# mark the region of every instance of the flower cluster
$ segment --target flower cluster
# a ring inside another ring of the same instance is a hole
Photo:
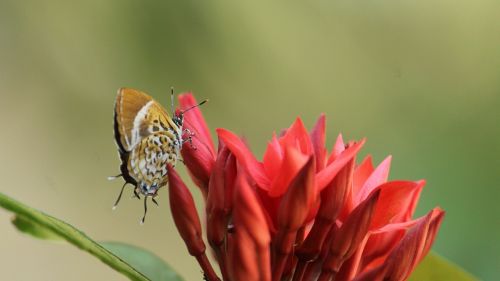
[[[248,280],[278,281],[283,280],[405,280],[430,249],[444,215],[440,208],[435,208],[422,218],[412,219],[424,181],[388,181],[391,158],[387,158],[375,168],[369,155],[357,165],[356,156],[366,140],[345,143],[340,134],[329,154],[325,148],[326,122],[323,114],[309,133],[299,118],[279,136],[273,135],[261,162],[256,159],[243,140],[228,130],[218,128],[218,149],[216,150],[209,131],[200,110],[197,108],[186,113],[184,126],[192,133],[192,142],[184,144],[181,153],[189,174],[204,196],[206,209],[206,238],[219,265],[222,279],[235,281]],[[177,227],[191,255],[195,256],[209,281],[220,280],[208,261],[200,223],[191,194],[176,172],[170,166],[168,170],[171,210]],[[197,104],[191,93],[179,96],[181,108],[187,108]]]

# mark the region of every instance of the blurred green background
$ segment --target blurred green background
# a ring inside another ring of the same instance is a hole
[[[146,225],[139,226],[143,205],[126,196],[115,213],[110,210],[121,186],[121,181],[107,182],[106,177],[117,173],[119,162],[112,134],[112,111],[116,90],[123,85],[144,90],[168,106],[170,85],[178,91],[194,91],[198,98],[209,98],[211,102],[202,108],[211,128],[226,127],[247,137],[254,151],[260,155],[273,131],[289,126],[300,115],[310,127],[322,111],[328,116],[328,142],[330,146],[340,131],[349,139],[369,138],[362,154],[371,153],[378,164],[388,153],[394,155],[391,179],[428,179],[418,209],[419,216],[438,204],[448,212],[433,249],[485,280],[498,280],[500,264],[500,116],[500,2],[495,0],[453,1],[208,1],[1,1],[0,6],[0,179],[0,191],[72,223],[97,240],[116,240],[135,244],[151,250],[166,260],[188,280],[201,280],[200,270],[187,252],[173,225],[165,189],[160,192],[160,208],[151,208]],[[67,245],[42,242],[17,233],[9,223],[10,214],[0,210],[0,261],[3,280],[125,280],[94,258]]]

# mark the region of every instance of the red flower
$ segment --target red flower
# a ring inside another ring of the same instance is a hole
[[[240,175],[236,183],[237,188],[234,199],[235,203],[238,207],[234,209],[233,215],[234,229],[234,238],[228,243],[229,249],[228,260],[231,276],[231,280],[242,280],[271,281],[271,275],[270,252],[269,250],[271,239],[266,220],[264,211],[255,194],[243,175]]]
[[[340,135],[330,154],[325,147],[326,135],[326,124],[324,114],[320,117],[312,131],[307,131],[300,118],[279,136],[274,135],[268,145],[262,161],[258,161],[239,137],[225,129],[218,129],[219,146],[216,154],[208,129],[199,109],[185,115],[185,125],[193,134],[193,145],[183,145],[182,155],[191,176],[206,198],[207,239],[221,268],[221,272],[224,280],[366,280],[405,280],[430,248],[445,213],[437,207],[424,217],[411,220],[425,181],[387,181],[391,159],[387,158],[375,169],[369,156],[358,165],[355,158],[365,141],[344,143]],[[181,106],[186,108],[197,103],[191,95],[182,95]],[[179,178],[170,181],[171,188],[182,184]],[[181,234],[189,248],[197,244]],[[173,200],[172,204],[184,207],[181,200]],[[184,219],[187,224],[192,224],[193,220]],[[180,230],[190,228],[183,225]]]
[[[185,142],[182,148],[181,153],[184,162],[188,168],[188,172],[195,183],[201,190],[204,196],[207,197],[208,188],[208,184],[212,168],[215,162],[216,155],[214,145],[207,125],[198,107],[192,107],[198,104],[191,93],[188,93],[179,95],[179,101],[182,111],[188,108],[193,108],[186,112],[184,115],[184,123],[183,127],[189,135],[183,137],[191,140],[186,142]]]

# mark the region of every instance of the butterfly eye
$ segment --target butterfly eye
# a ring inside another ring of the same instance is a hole
[[[172,119],[174,123],[178,126],[182,126],[183,124],[183,114],[181,114],[183,113],[179,114],[173,117]]]

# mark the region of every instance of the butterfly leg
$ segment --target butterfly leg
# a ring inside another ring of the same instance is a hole
[[[155,198],[152,198],[152,202],[158,206],[159,206],[159,205]]]
[[[111,181],[112,180],[116,179],[123,176],[121,175],[123,174],[119,174],[115,176],[109,176],[107,179]]]
[[[118,197],[113,206],[112,209],[115,210],[119,202],[120,201],[125,187],[128,183],[129,182],[125,182],[122,187]]]
[[[134,198],[140,199],[141,199],[141,198],[138,192],[138,191],[137,187],[135,190],[134,188],[134,193],[133,198],[136,197]]]
[[[182,144],[189,142],[192,148],[196,150],[197,149],[193,144],[192,139],[194,135],[195,137],[195,133],[190,131],[188,128],[185,128],[183,131],[184,134],[182,135],[187,135],[187,137],[182,139]]]
[[[141,220],[140,224],[144,224],[147,212],[147,197],[149,196],[145,196],[144,199],[144,214]]]

